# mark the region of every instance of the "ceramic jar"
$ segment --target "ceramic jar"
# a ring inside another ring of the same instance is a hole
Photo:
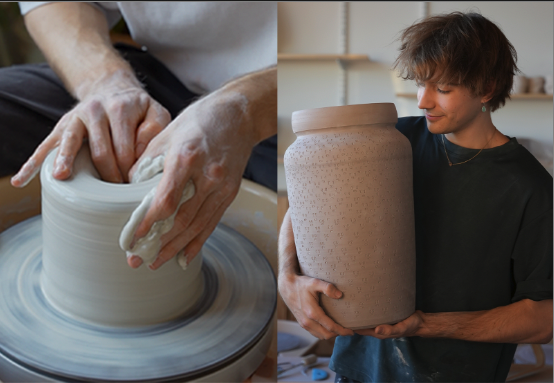
[[[302,274],[333,283],[344,294],[341,299],[332,299],[321,293],[320,303],[327,315],[344,327],[358,329],[399,322],[415,312],[415,240],[411,146],[407,138],[395,129],[398,114],[393,103],[378,103],[334,107],[297,111],[292,114],[292,126],[297,138],[285,153],[284,161],[289,204],[298,259]]]
[[[545,78],[541,76],[536,76],[538,77],[533,77],[529,78],[529,93],[536,94],[546,93],[545,92]]]
[[[523,94],[528,92],[529,90],[529,78],[526,77],[522,75],[517,75],[513,77],[513,84],[511,93],[514,94]]]
[[[552,95],[553,93],[553,76],[551,75],[547,75],[545,78],[545,83],[544,85],[545,93],[548,94]]]

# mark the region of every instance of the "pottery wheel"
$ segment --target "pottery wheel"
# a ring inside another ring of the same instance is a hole
[[[0,234],[0,354],[15,364],[58,381],[164,381],[197,379],[211,372],[225,367],[237,360],[251,349],[268,330],[276,303],[276,283],[271,267],[261,252],[248,240],[233,230],[220,224],[204,246],[202,272],[205,286],[203,295],[194,308],[183,317],[157,325],[130,328],[101,326],[80,321],[63,314],[51,306],[41,290],[42,220],[39,216],[23,222]]]

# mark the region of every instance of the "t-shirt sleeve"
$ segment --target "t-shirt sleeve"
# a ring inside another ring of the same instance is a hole
[[[117,3],[103,2],[87,2],[91,5],[102,11],[105,15],[110,29],[112,28],[122,17],[117,6]],[[19,6],[21,14],[24,15],[36,8],[53,3],[54,2],[19,2]]]
[[[34,9],[40,6],[45,5],[51,3],[49,2],[18,2],[19,6],[21,15],[24,15]]]
[[[515,291],[511,302],[516,302],[526,298],[537,301],[553,298],[553,282],[552,278],[553,258],[553,219],[552,208],[546,211],[527,222],[523,222],[517,238],[512,255],[513,269],[513,275],[515,283]]]

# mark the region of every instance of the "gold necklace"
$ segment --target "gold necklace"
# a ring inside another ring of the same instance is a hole
[[[445,152],[449,165],[449,166],[458,165],[466,163],[470,161],[479,155],[483,149],[487,146],[495,135],[496,133],[496,129],[494,133],[486,144],[476,155],[469,159],[465,161],[454,164],[451,162],[448,156],[446,148],[444,141],[444,134],[442,134],[442,142]]]

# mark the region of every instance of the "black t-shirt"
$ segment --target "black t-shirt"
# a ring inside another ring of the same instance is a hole
[[[552,217],[552,178],[540,163],[514,138],[502,146],[484,150],[467,163],[449,166],[441,136],[430,133],[424,117],[400,118],[396,127],[410,140],[413,152],[415,220],[416,228],[416,309],[429,313],[486,310],[512,303],[525,298],[536,300],[552,299],[553,222]],[[337,337],[331,364],[333,371],[356,380],[389,382],[398,381],[505,381],[516,348],[516,344],[483,343],[449,339],[410,337],[380,341],[372,336]],[[451,163],[457,163],[470,159],[480,151],[460,147],[444,139]]]

